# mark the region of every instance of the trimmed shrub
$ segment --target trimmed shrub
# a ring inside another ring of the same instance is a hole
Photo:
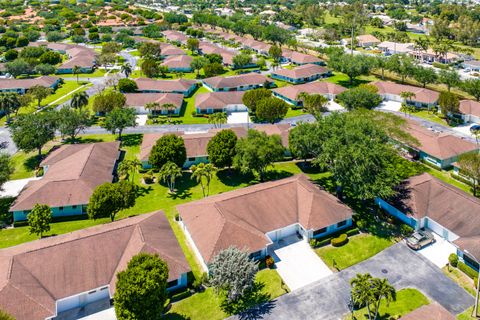
[[[413,228],[406,224],[402,224],[400,227],[400,232],[403,237],[407,237],[411,235],[414,231],[414,229]]]
[[[266,267],[270,269],[274,266],[275,263],[273,258],[271,256],[267,256],[265,261],[266,263]]]
[[[458,269],[465,273],[468,276],[472,279],[473,279],[479,275],[477,271],[472,268],[464,263],[459,261],[458,264]]]
[[[362,230],[365,230],[367,226],[368,223],[367,222],[365,219],[360,219],[355,222],[357,227]]]
[[[456,254],[452,253],[451,255],[450,253],[448,260],[450,265],[454,267],[457,267],[458,263],[458,256]]]
[[[315,239],[311,239],[309,242],[309,243],[312,248],[316,248],[317,244],[317,241]]]
[[[475,288],[479,287],[478,286],[478,277],[474,277],[473,279]]]
[[[357,228],[353,228],[353,229],[348,230],[344,233],[346,233],[348,237],[359,234],[360,232],[361,231]]]
[[[339,237],[333,238],[331,240],[331,245],[335,247],[339,247],[345,245],[348,241],[348,237],[345,233],[338,236]]]

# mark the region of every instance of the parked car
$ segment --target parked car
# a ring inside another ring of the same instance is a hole
[[[410,237],[406,238],[406,242],[409,247],[414,250],[418,250],[434,242],[435,242],[435,238],[431,232],[419,230],[419,231],[414,232]]]

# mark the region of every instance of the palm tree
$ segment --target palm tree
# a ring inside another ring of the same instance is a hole
[[[422,52],[421,56],[421,60],[423,63],[424,59],[424,54],[422,54],[427,52],[430,45],[430,42],[428,38],[427,37],[423,37],[415,40],[415,46],[414,44],[415,50]]]
[[[77,82],[78,83],[79,81],[79,74],[80,74],[82,70],[80,66],[75,65],[72,70],[72,72],[75,76],[76,74]]]
[[[209,164],[201,163],[197,165],[192,165],[190,169],[192,171],[192,175],[191,177],[192,179],[196,179],[196,181],[200,183],[202,190],[202,192],[204,197],[208,196],[209,192],[209,186],[214,173],[216,172],[216,168],[211,164]]]
[[[82,92],[77,92],[72,95],[72,98],[70,102],[70,106],[75,109],[80,109],[85,106],[87,106],[89,102],[89,98],[88,94],[84,91]]]
[[[470,130],[471,134],[475,136],[476,140],[477,147],[479,145],[480,135],[480,127],[475,125],[470,128]]]
[[[416,96],[415,93],[409,91],[405,91],[400,93],[400,97],[404,100],[402,104],[402,108],[406,117],[406,113],[411,109],[408,108],[407,101],[412,98]]]
[[[220,128],[222,124],[228,123],[227,122],[228,117],[227,114],[224,112],[217,112],[212,114],[208,117],[208,121],[210,124],[214,124],[214,127],[217,128],[217,127]]]
[[[132,70],[132,66],[128,63],[126,63],[121,66],[121,72],[124,73],[126,78],[128,78],[130,74],[131,76]]]
[[[159,109],[160,108],[160,104],[157,102],[150,102],[145,105],[145,109],[148,110],[153,114],[154,112],[155,111]]]
[[[170,161],[169,161],[161,167],[161,169],[159,173],[159,177],[163,182],[167,184],[168,187],[170,192],[174,192],[175,188],[175,183],[176,179],[182,177],[182,169],[174,163]]]
[[[117,170],[120,175],[123,176],[131,178],[131,181],[134,182],[135,176],[135,172],[136,174],[138,168],[141,166],[141,162],[137,159],[132,159],[134,160],[123,160],[119,165]]]
[[[176,108],[176,106],[174,104],[170,103],[166,103],[160,106],[161,109],[166,111],[167,113],[167,120],[169,124],[170,122],[170,111],[175,110]]]
[[[351,279],[350,284],[352,289],[351,293],[354,304],[361,307],[366,306],[368,314],[368,319],[371,320],[372,318],[371,316],[370,305],[375,302],[375,295],[374,291],[372,287],[372,283],[373,277],[368,273],[364,274],[357,274],[355,278]]]
[[[389,283],[387,279],[374,279],[373,283],[376,299],[377,299],[375,307],[375,313],[373,319],[377,319],[378,314],[380,306],[382,299],[385,299],[387,303],[387,307],[391,301],[395,301],[396,299],[396,291],[394,287]]]

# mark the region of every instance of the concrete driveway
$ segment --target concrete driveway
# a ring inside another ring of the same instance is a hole
[[[347,306],[350,294],[350,288],[349,281],[358,273],[369,273],[375,277],[387,278],[392,285],[398,290],[405,288],[416,288],[428,297],[431,301],[435,301],[454,314],[459,314],[474,304],[474,298],[449,278],[436,266],[420,254],[411,250],[403,243],[399,243],[363,262],[327,277],[300,289],[280,297],[276,300],[265,305],[257,307],[253,311],[258,319],[290,320],[295,319],[323,319],[327,320],[342,319],[349,311]],[[232,317],[236,319],[250,319],[252,311]]]
[[[294,291],[311,283],[326,277],[333,273],[311,248],[307,242],[303,240],[296,240],[275,249],[273,256],[276,261],[276,269],[291,291]]]
[[[228,113],[227,118],[227,123],[230,124],[245,124],[250,122],[251,124],[251,120],[249,118],[248,112],[246,111],[244,112],[232,112]]]
[[[422,255],[429,260],[439,268],[443,268],[448,262],[448,258],[451,253],[456,253],[457,251],[456,247],[446,240],[440,236],[433,232],[432,233],[436,241],[432,244],[418,251]]]
[[[0,198],[5,197],[14,197],[18,196],[20,192],[25,186],[28,182],[35,180],[41,179],[41,177],[33,177],[35,178],[30,178],[14,180],[7,181],[2,187],[3,190],[0,190]]]
[[[385,100],[376,108],[379,109],[391,111],[400,111],[401,105],[401,103],[400,102]]]

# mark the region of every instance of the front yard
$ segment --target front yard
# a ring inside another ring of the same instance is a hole
[[[222,307],[222,303],[223,299],[216,294],[214,288],[207,288],[204,292],[195,294],[187,298],[175,303],[165,317],[167,319],[192,319],[190,320],[200,319],[219,320],[228,317],[228,315]],[[265,302],[276,298],[288,292],[284,286],[282,286],[282,281],[276,270],[265,269],[258,272],[256,276],[256,281],[260,286],[259,300],[251,301],[252,303],[259,302]]]
[[[429,304],[428,298],[424,296],[421,292],[415,289],[408,288],[397,291],[396,300],[391,302],[387,305],[386,301],[382,301],[379,310],[379,315],[378,319],[396,319],[409,313],[422,306]],[[354,311],[354,319],[359,320],[367,320],[368,316],[366,306],[364,308]],[[351,319],[349,314],[345,319]]]
[[[393,239],[365,233],[362,233],[349,238],[348,243],[340,247],[334,247],[330,245],[316,249],[315,250],[322,260],[333,270],[342,270],[367,259],[382,251],[395,243]]]

